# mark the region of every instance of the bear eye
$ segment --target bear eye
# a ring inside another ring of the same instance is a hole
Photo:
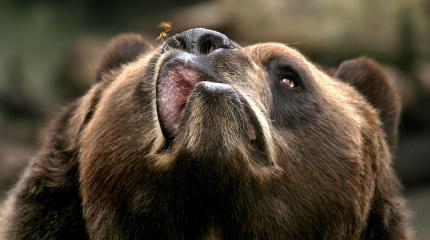
[[[296,87],[296,85],[294,81],[288,78],[283,78],[280,83],[281,83],[282,86],[286,88],[292,88]]]
[[[287,69],[283,69],[280,79],[280,85],[285,89],[292,89],[299,88],[300,86],[300,78],[298,74],[293,70],[289,69],[291,68],[285,68]]]

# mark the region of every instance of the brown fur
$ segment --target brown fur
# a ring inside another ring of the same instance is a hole
[[[207,95],[196,91],[186,105],[180,125],[173,139],[167,139],[163,133],[157,112],[156,94],[158,74],[169,59],[182,56],[187,49],[173,49],[161,54],[161,48],[152,48],[136,35],[121,35],[110,44],[97,74],[99,80],[87,94],[68,107],[53,124],[49,140],[41,152],[31,163],[0,212],[0,239],[294,239],[409,239],[409,229],[400,185],[391,166],[391,154],[396,142],[400,106],[397,94],[379,66],[371,60],[362,58],[342,63],[334,78],[322,72],[297,51],[282,44],[266,43],[215,52],[207,50],[208,58],[193,54],[193,58],[203,59],[220,81],[229,85],[236,93],[226,96]],[[278,66],[289,66],[301,77],[302,88],[286,92],[278,87]],[[244,119],[245,112],[251,110],[259,138],[260,154],[253,152],[247,142]],[[239,102],[246,103],[247,108],[237,108]]]
[[[383,119],[383,126],[387,135],[387,139],[391,149],[395,150],[397,143],[398,124],[400,111],[400,99],[394,87],[392,82],[387,79],[380,66],[374,61],[368,58],[364,57],[347,61],[341,64],[335,75],[335,76],[348,82],[358,89],[378,111],[381,119]]]

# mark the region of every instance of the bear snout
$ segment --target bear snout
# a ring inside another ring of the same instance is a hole
[[[167,39],[162,49],[163,53],[173,49],[179,49],[193,54],[200,55],[207,55],[213,52],[218,49],[234,49],[235,47],[226,35],[215,31],[202,28],[194,28],[175,35]]]

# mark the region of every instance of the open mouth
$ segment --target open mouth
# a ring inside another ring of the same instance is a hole
[[[164,135],[167,141],[166,147],[168,147],[177,133],[177,130],[185,108],[192,94],[195,87],[200,83],[210,88],[215,88],[219,85],[227,85],[219,82],[207,73],[196,66],[192,66],[179,62],[167,62],[162,66],[157,84],[157,108],[160,124]],[[251,151],[259,155],[265,155],[265,146],[260,126],[254,113],[247,103],[246,105],[244,100],[239,97],[241,102],[237,103],[243,108],[246,117],[243,117],[246,134]]]
[[[203,72],[184,65],[185,64],[177,63],[171,64],[167,63],[163,67],[160,73],[159,79],[157,83],[157,105],[160,122],[165,136],[169,138],[173,136],[177,129],[184,109],[193,90],[198,83],[204,81],[213,81],[213,78]]]

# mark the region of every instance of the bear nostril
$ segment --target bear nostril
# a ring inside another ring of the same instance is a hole
[[[225,35],[220,34],[218,35],[210,35],[204,36],[199,39],[198,46],[199,53],[205,55],[209,54],[217,49],[223,48],[230,49],[234,48],[234,47],[229,40]]]
[[[199,52],[206,55],[210,53],[211,52],[213,52],[216,48],[213,42],[210,38],[211,37],[206,37],[201,40],[199,44]]]
[[[188,30],[173,36],[171,38],[167,39],[163,47],[163,53],[172,49],[178,49],[194,54],[201,54],[205,55],[209,54],[217,49],[223,48],[226,49],[233,49],[234,46],[226,35],[220,33],[215,31],[202,28],[197,28]]]
[[[186,50],[186,44],[183,38],[179,36],[175,36],[166,40],[166,41],[163,46],[162,51],[163,53],[173,49]]]

